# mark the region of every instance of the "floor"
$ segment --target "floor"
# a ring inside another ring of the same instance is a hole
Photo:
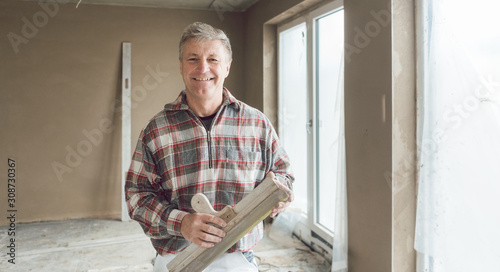
[[[6,245],[10,243],[7,226],[0,227],[0,244],[3,249],[0,258],[0,271],[35,271],[39,272],[74,271],[86,271],[90,272],[113,271],[133,272],[131,271],[152,271],[152,264],[155,254],[149,240],[136,222],[123,222],[115,220],[97,219],[86,219],[84,220],[75,220],[22,224],[16,225],[15,250],[15,265],[9,262],[10,257],[6,254]],[[271,225],[266,223],[266,236],[255,249],[255,253],[259,267],[259,271],[274,272],[302,271],[306,272],[330,272],[330,264],[318,254],[313,252],[296,238],[282,233]]]

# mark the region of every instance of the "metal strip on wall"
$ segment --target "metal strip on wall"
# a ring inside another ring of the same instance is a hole
[[[122,45],[122,117],[122,127],[121,138],[122,144],[121,151],[122,149],[121,168],[121,198],[122,202],[121,207],[121,220],[126,221],[130,220],[127,205],[125,199],[125,194],[124,190],[128,168],[129,168],[131,160],[131,43],[125,42]]]

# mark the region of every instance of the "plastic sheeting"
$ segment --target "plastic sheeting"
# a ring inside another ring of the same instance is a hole
[[[345,117],[344,112],[344,91],[338,92],[336,108],[337,106],[339,108],[340,116],[340,125],[338,138],[339,140],[337,166],[338,171],[337,176],[335,204],[335,217],[332,258],[332,272],[348,272],[348,266],[347,260],[348,256],[348,249],[347,210],[347,202],[346,179],[346,165],[345,142],[345,128],[344,121]],[[344,77],[344,67],[342,64],[339,77],[343,79]],[[341,84],[339,87],[340,90],[344,90],[343,80],[340,80]],[[343,51],[342,53],[342,61],[344,58]]]
[[[419,92],[419,183],[415,248],[420,254],[422,265],[418,271],[441,272],[500,271],[500,64],[500,17],[498,13],[500,6],[496,0],[480,0],[472,2],[463,0],[420,0],[418,13],[423,24],[419,26],[421,52],[418,58],[421,63],[419,74],[420,81]]]

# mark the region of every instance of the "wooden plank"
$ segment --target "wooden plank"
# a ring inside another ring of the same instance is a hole
[[[212,248],[204,248],[192,243],[184,250],[177,255],[167,266],[169,272],[184,272],[201,271],[209,265],[237,242],[254,227],[271,213],[272,208],[276,206],[279,202],[287,199],[288,195],[277,186],[272,176],[268,176],[250,193],[232,208],[228,206],[219,212],[215,212],[207,200],[203,200],[203,196],[197,196],[193,197],[192,206],[198,212],[203,211],[220,217],[227,222],[226,227],[222,229],[226,232],[226,236]],[[222,216],[230,216],[226,218]],[[205,206],[210,205],[210,208]]]
[[[122,117],[122,121],[121,142],[122,140],[121,152],[122,156],[121,161],[121,208],[121,221],[129,221],[130,219],[126,202],[124,189],[128,170],[130,166],[131,158],[131,43],[125,42],[122,45],[122,107],[121,111]]]

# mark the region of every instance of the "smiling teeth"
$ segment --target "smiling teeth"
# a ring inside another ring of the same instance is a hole
[[[195,80],[200,81],[207,81],[211,79],[212,78],[194,78]]]

